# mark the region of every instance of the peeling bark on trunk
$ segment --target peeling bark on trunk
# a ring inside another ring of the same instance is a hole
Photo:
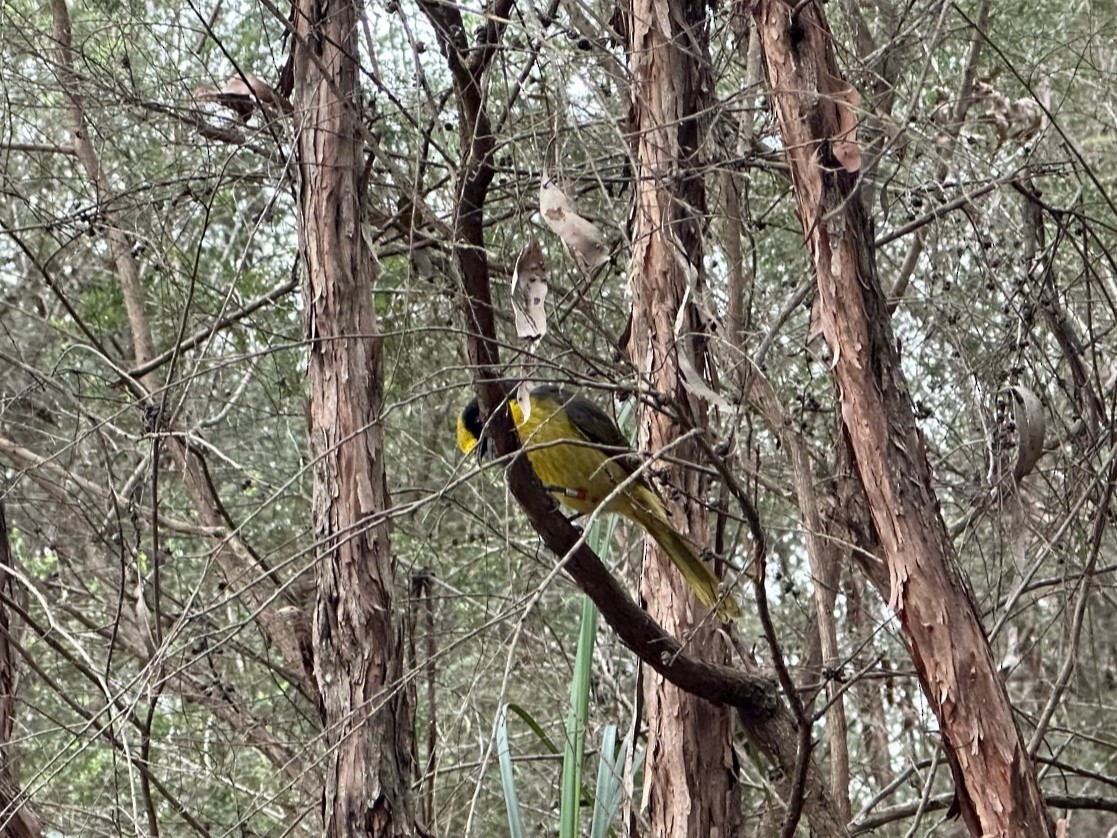
[[[632,229],[634,248],[629,279],[634,298],[629,352],[636,367],[654,387],[682,406],[695,426],[702,427],[706,418],[702,405],[689,395],[680,376],[680,365],[692,371],[702,369],[703,328],[687,294],[701,291],[702,249],[699,216],[705,205],[704,187],[693,161],[699,144],[700,119],[711,88],[704,4],[684,0],[633,0],[628,21],[632,94],[631,129],[635,144],[636,198]],[[643,679],[649,732],[646,793],[654,836],[735,835],[739,824],[739,795],[732,749],[733,717],[729,708],[716,706],[682,691],[652,671]],[[729,650],[710,619],[698,630],[693,625],[706,614],[664,553],[649,540],[642,587],[651,615],[673,635],[691,634],[690,647],[708,661],[727,662]],[[680,428],[665,414],[646,411],[639,428],[641,445],[654,452],[677,440]],[[705,508],[691,502],[685,516],[675,510],[674,523],[700,545],[708,539]],[[672,469],[671,483],[689,497],[703,497],[705,480],[694,470]],[[674,455],[684,460],[698,458],[694,447],[673,449]]]
[[[925,693],[939,720],[956,785],[957,804],[969,830],[977,836],[1045,836],[1050,828],[1035,774],[1015,725],[1006,691],[998,676],[986,637],[963,580],[937,504],[923,442],[916,423],[876,271],[870,224],[856,189],[856,181],[835,154],[836,142],[845,129],[840,98],[845,86],[834,61],[830,34],[820,4],[799,4],[792,19],[792,7],[779,0],[760,0],[755,10],[775,110],[789,158],[800,220],[808,241],[817,279],[819,319],[833,357],[833,371],[840,396],[842,417],[889,573],[889,601],[902,622]]]
[[[332,836],[401,836],[413,833],[409,791],[411,751],[411,708],[407,690],[401,687],[402,643],[394,609],[393,572],[387,527],[382,516],[388,505],[382,446],[381,342],[372,303],[373,263],[362,233],[362,163],[357,70],[359,6],[351,1],[324,5],[305,0],[298,3],[294,62],[301,249],[307,275],[306,306],[308,313],[311,445],[315,457],[314,522],[318,548],[316,609],[313,623],[314,669],[323,704],[326,740],[330,755],[323,811],[325,834]]]

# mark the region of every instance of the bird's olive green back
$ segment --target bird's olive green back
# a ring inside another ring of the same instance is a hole
[[[547,411],[547,403],[551,403],[564,411],[575,429],[590,443],[600,446],[616,458],[617,462],[630,473],[639,467],[639,460],[631,449],[631,445],[611,417],[594,402],[556,387],[544,385],[533,389],[531,393],[532,403]]]

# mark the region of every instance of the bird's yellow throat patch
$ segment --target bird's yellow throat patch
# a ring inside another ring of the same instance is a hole
[[[477,437],[467,429],[462,415],[459,414],[457,422],[456,435],[458,447],[463,454],[467,455],[471,453],[478,443]]]

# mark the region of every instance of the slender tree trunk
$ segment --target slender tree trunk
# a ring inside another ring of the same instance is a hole
[[[701,291],[702,247],[699,216],[705,205],[704,187],[695,165],[702,119],[710,88],[705,4],[680,0],[667,0],[667,16],[654,0],[633,0],[628,23],[632,94],[631,127],[635,145],[636,203],[632,226],[634,249],[629,278],[634,298],[629,352],[635,365],[656,390],[672,397],[695,426],[702,427],[706,418],[703,406],[689,395],[680,377],[680,353],[688,369],[701,368],[703,333],[694,305],[686,303],[687,295]],[[682,691],[651,671],[644,678],[649,735],[646,785],[653,836],[736,835],[739,822],[739,793],[732,750],[733,713],[728,707],[714,705]],[[643,589],[650,613],[670,632],[680,637],[692,631],[691,648],[708,661],[727,662],[728,651],[711,618],[698,630],[694,623],[708,616],[662,551],[649,541]],[[662,412],[646,411],[640,426],[641,445],[654,452],[678,440],[678,425]],[[699,545],[707,541],[705,507],[689,502],[685,516],[676,508],[673,522]],[[688,498],[702,498],[705,480],[694,470],[672,469],[671,482]],[[671,452],[684,460],[696,458],[698,451],[682,447]]]
[[[17,704],[16,697],[20,679],[13,645],[18,643],[20,634],[12,610],[5,605],[0,605],[0,834],[6,838],[39,838],[43,832],[41,822],[25,793],[19,788],[16,746],[12,742]],[[0,593],[6,599],[16,599],[18,595],[9,570],[15,565],[10,549],[9,533],[3,503],[0,499]]]
[[[326,5],[304,0],[297,4],[294,64],[301,248],[307,276],[306,299],[309,338],[310,434],[315,461],[314,522],[318,548],[316,608],[313,629],[315,674],[322,700],[329,759],[324,804],[324,832],[330,836],[399,836],[412,834],[410,779],[412,709],[401,679],[403,645],[394,606],[393,571],[387,527],[381,514],[388,508],[382,441],[381,343],[372,303],[374,265],[362,234],[363,202],[357,31],[360,6],[344,0]]]
[[[1013,721],[1012,710],[940,515],[921,434],[917,427],[876,269],[870,224],[856,188],[856,151],[850,131],[856,110],[851,89],[841,78],[833,57],[832,38],[820,4],[788,4],[780,0],[760,0],[755,10],[775,110],[789,159],[799,216],[809,244],[817,280],[819,321],[831,351],[845,428],[889,573],[889,599],[910,642],[913,660],[929,702],[938,717],[955,780],[957,805],[971,834],[987,836],[1046,836],[1050,828],[1033,767]]]

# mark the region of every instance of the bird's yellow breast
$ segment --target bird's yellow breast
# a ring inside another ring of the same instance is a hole
[[[590,442],[571,421],[560,404],[547,400],[532,398],[530,412],[526,419],[518,401],[514,397],[510,402],[510,410],[522,444],[533,469],[543,485],[562,503],[581,513],[589,513],[598,508],[629,475],[614,459],[615,452],[608,452]],[[631,494],[641,484],[637,483],[610,501],[605,510],[625,513],[632,502]]]

